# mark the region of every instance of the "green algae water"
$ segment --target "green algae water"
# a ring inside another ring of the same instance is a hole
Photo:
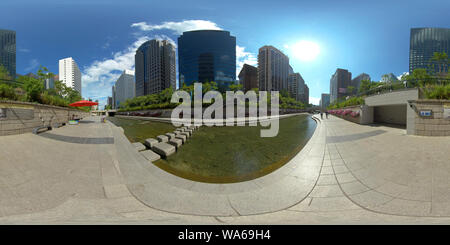
[[[127,119],[115,117],[108,117],[108,120],[115,124],[115,125],[123,128],[126,136],[130,142],[139,142],[143,143],[147,138],[155,138],[159,135],[163,135],[168,132],[174,131],[176,128],[172,124],[168,123],[157,122],[151,121],[131,119]]]
[[[182,145],[176,153],[164,159],[159,160],[153,163],[164,170],[180,177],[200,182],[217,183],[234,183],[258,178],[272,172],[285,164],[297,154],[306,144],[314,132],[316,124],[309,115],[304,114],[281,119],[277,137],[265,138],[260,137],[261,126],[255,126],[211,127],[203,126],[196,130],[186,143]],[[111,118],[113,123],[124,128],[125,135],[133,142],[139,141],[175,130],[171,124],[155,122],[143,123],[148,121]]]

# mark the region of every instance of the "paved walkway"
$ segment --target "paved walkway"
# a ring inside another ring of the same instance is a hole
[[[89,118],[79,125],[70,125],[38,135],[0,136],[0,223],[97,223],[200,224],[395,224],[450,223],[450,165],[448,167],[450,143],[449,137],[422,137],[405,135],[405,130],[385,127],[362,126],[331,116],[318,123],[317,130],[308,144],[292,161],[273,173],[255,180],[238,184],[220,185],[194,183],[171,175],[143,161],[117,127],[99,122],[99,118]]]

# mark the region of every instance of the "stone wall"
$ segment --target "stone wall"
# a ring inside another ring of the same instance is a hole
[[[0,136],[19,134],[30,132],[35,128],[40,126],[51,127],[57,124],[67,123],[69,119],[73,116],[80,118],[87,117],[89,113],[69,108],[23,102],[11,101],[0,101]]]
[[[408,101],[410,106],[415,112],[414,122],[415,126],[415,135],[430,136],[450,136],[450,100],[414,100]],[[421,116],[419,111],[431,111],[431,116]]]

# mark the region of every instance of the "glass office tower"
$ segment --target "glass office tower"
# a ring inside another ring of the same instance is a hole
[[[438,65],[434,62],[430,61],[433,56],[434,52],[444,52],[450,55],[450,29],[446,28],[412,28],[410,36],[410,50],[409,65],[409,69],[410,75],[414,69],[421,68],[425,68],[432,72],[439,72]]]
[[[178,39],[179,71],[179,85],[182,86],[183,82],[188,86],[196,82],[205,82],[214,81],[219,84],[219,89],[223,90],[230,84],[236,82],[236,38],[227,31],[211,30],[201,30],[197,31],[192,31],[184,32]]]
[[[175,46],[171,44],[168,40],[161,40],[153,39],[142,44],[137,50],[135,56],[135,96],[141,96],[158,93],[169,87],[176,89],[176,75]]]
[[[16,72],[16,33],[15,31],[5,30],[0,29],[0,65],[4,66],[9,73],[10,77],[15,80]]]

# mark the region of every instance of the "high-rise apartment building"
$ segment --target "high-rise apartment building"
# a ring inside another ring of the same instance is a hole
[[[16,75],[16,33],[15,31],[7,30],[0,29],[0,65],[4,66],[8,72],[11,78],[11,79],[15,79]]]
[[[245,93],[246,92],[254,88],[258,88],[258,68],[247,64],[244,64],[239,74],[239,81]]]
[[[259,87],[260,91],[275,91],[288,90],[288,79],[290,71],[289,58],[279,50],[272,46],[264,46],[259,49],[258,58],[258,71]]]
[[[70,57],[59,60],[59,79],[68,87],[72,88],[77,91],[82,95],[82,90],[81,73],[78,66],[72,57]]]
[[[330,103],[332,103],[339,99],[348,95],[347,91],[347,87],[352,85],[351,84],[351,76],[352,78],[351,72],[345,69],[338,68],[331,78],[330,81]]]
[[[179,82],[180,88],[184,82],[188,86],[196,82],[208,82],[213,81],[217,83],[220,90],[224,90],[231,84],[236,82],[236,37],[230,35],[229,31],[213,30],[185,31],[178,39],[179,73]]]
[[[119,108],[120,104],[124,102],[128,99],[136,97],[135,96],[135,82],[134,71],[126,70],[121,74],[121,75],[116,82],[114,86],[114,93],[115,101],[114,108]]]
[[[176,87],[176,80],[175,47],[169,40],[159,40],[153,39],[142,44],[137,50],[135,56],[135,78],[136,82],[135,87],[135,96],[141,96],[151,94],[158,93],[167,88],[172,87],[175,91]]]
[[[411,74],[415,69],[419,68],[423,68],[427,69],[431,72],[439,72],[438,64],[436,62],[432,62],[431,59],[435,52],[444,52],[448,55],[450,55],[450,28],[412,28],[410,34],[410,42],[409,65],[409,73]]]

